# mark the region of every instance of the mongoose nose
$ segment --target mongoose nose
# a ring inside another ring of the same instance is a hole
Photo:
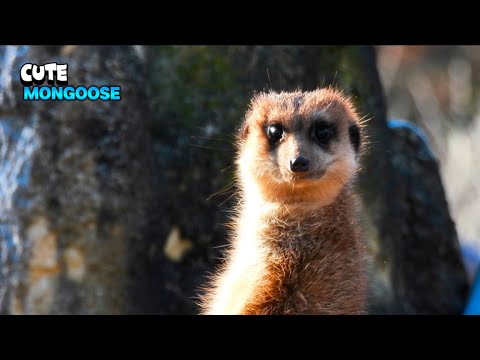
[[[290,160],[290,167],[291,171],[296,172],[304,172],[308,171],[309,165],[309,160],[302,156],[297,157]]]

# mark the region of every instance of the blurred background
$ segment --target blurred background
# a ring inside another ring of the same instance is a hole
[[[227,242],[227,219],[236,200],[233,179],[233,137],[252,95],[259,91],[309,90],[333,84],[351,96],[360,113],[370,119],[364,130],[370,144],[359,179],[361,213],[370,267],[370,314],[462,314],[479,260],[480,239],[478,170],[480,130],[480,47],[462,46],[234,46],[78,46],[74,45],[20,46],[0,46],[0,314],[197,314],[199,290],[220,262]],[[121,102],[84,101],[23,101],[23,88],[19,80],[19,69],[25,62],[40,64],[52,62],[68,64],[69,86],[121,85]],[[388,119],[405,120],[410,122],[393,122]]]
[[[464,252],[468,262],[470,271],[475,271],[477,262],[472,263],[472,252],[480,253],[480,168],[478,164],[480,160],[480,46],[433,46],[380,46],[376,48],[378,56],[378,67],[387,101],[389,118],[408,120],[418,125],[425,133],[432,150],[439,162],[442,179],[445,189],[451,215],[455,223],[460,242],[465,246]]]

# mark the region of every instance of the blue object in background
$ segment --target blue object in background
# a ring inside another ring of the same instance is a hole
[[[480,270],[477,271],[477,272],[475,281],[473,285],[468,303],[464,313],[466,315],[480,315]]]
[[[422,141],[424,145],[424,149],[429,157],[436,158],[431,150],[427,137],[423,131],[417,126],[411,122],[406,120],[396,119],[391,119],[387,121],[387,126],[391,129],[397,129],[401,128],[408,129],[417,135]]]
[[[474,279],[474,282],[470,292],[470,295],[464,313],[466,315],[480,315],[480,254],[477,248],[473,246],[469,245],[461,245],[462,253],[466,269],[469,277]]]
[[[461,244],[461,251],[464,262],[465,267],[469,278],[471,280],[475,279],[476,273],[477,275],[477,270],[480,270],[480,250],[478,247],[468,243]]]

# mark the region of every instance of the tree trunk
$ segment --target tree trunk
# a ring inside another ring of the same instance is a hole
[[[0,118],[1,154],[1,241],[0,309],[2,313],[23,314],[122,314],[130,310],[129,287],[134,277],[131,273],[132,265],[143,260],[132,258],[138,243],[145,240],[141,233],[145,217],[146,195],[150,194],[148,187],[148,159],[150,148],[145,126],[147,104],[141,84],[140,63],[131,47],[39,47],[4,48],[4,57],[11,59],[11,84],[2,77],[3,91]],[[19,80],[19,68],[26,62],[41,64],[51,62],[68,63],[69,85],[117,84],[122,86],[122,100],[117,102],[79,101],[23,102],[23,89]]]
[[[218,261],[225,243],[228,212],[235,204],[232,184],[233,134],[253,93],[264,89],[285,90],[310,90],[323,85],[333,84],[354,95],[361,112],[370,118],[367,129],[370,144],[360,182],[362,197],[362,215],[372,268],[370,313],[460,313],[463,309],[468,288],[454,227],[450,218],[436,163],[419,137],[404,127],[390,129],[372,47],[354,46],[166,46],[144,47],[69,46],[65,47],[3,47],[4,64],[13,78],[0,80],[0,206],[0,308],[3,313],[198,313],[195,296]],[[18,80],[19,68],[24,62],[45,63],[51,61],[69,64],[69,80],[72,85],[122,85],[122,100],[118,102],[21,102],[22,87]]]

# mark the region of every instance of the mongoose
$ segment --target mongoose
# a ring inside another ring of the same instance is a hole
[[[239,200],[231,224],[231,239],[224,264],[212,278],[202,297],[201,304],[203,314],[364,314],[366,305],[366,279],[364,246],[355,216],[355,198],[353,180],[358,169],[362,143],[359,117],[351,101],[340,91],[330,87],[309,92],[260,93],[254,96],[237,136],[236,177],[239,190]]]

